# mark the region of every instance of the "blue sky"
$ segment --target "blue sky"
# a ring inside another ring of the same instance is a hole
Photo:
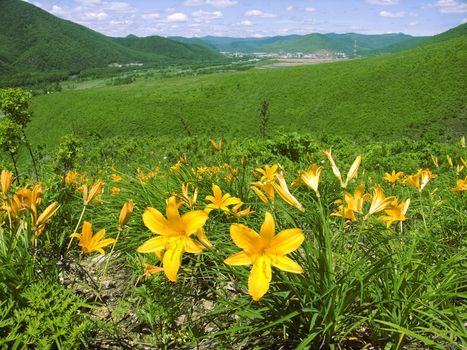
[[[162,0],[131,0],[123,1],[101,0],[29,0],[29,2],[55,15],[81,24],[110,36],[124,36],[131,34],[142,36],[154,35],[169,36],[178,35],[188,37],[211,35],[219,36],[254,37],[295,34],[306,34],[314,32],[326,33],[331,32],[341,33],[354,32],[365,34],[375,34],[401,32],[413,35],[433,35],[467,22],[467,0],[288,0],[180,0],[176,1]]]

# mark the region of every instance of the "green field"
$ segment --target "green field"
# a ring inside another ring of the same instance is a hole
[[[181,114],[187,121],[192,133],[215,137],[241,137],[257,135],[259,109],[263,99],[269,102],[270,122],[269,131],[278,130],[308,132],[318,135],[326,133],[357,136],[363,134],[384,139],[395,139],[402,136],[421,135],[430,131],[434,136],[448,137],[457,135],[466,128],[467,44],[464,36],[392,55],[337,63],[281,69],[274,69],[162,79],[143,79],[129,85],[66,92],[36,97],[33,102],[34,117],[28,131],[34,143],[55,146],[63,134],[74,132],[81,134],[98,133],[101,137],[122,136],[132,137],[169,135],[173,137],[181,137],[185,135],[177,115]],[[55,125],[52,129],[43,125]]]

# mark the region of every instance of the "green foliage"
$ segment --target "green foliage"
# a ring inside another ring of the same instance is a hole
[[[269,120],[269,103],[267,100],[263,100],[263,102],[261,103],[259,119],[260,119],[259,128],[260,135],[263,139],[264,138],[266,137]]]
[[[8,89],[0,89],[0,111],[3,111],[6,117],[11,119],[11,120],[19,125],[24,129],[31,120],[31,113],[29,110],[29,104],[32,97],[31,93],[18,88],[10,88]]]
[[[64,177],[66,174],[66,172],[74,169],[76,160],[79,157],[83,141],[74,135],[65,135],[62,139],[60,143],[59,147],[54,160],[55,164],[54,168],[56,173]]]
[[[86,320],[84,312],[89,307],[81,298],[71,291],[58,284],[38,283],[30,286],[21,295],[24,300],[25,306],[16,308],[12,314],[12,306],[6,299],[0,306],[0,334],[2,338],[0,345],[5,347],[5,345],[27,347],[33,346],[37,349],[80,349],[87,344],[85,340],[92,324],[90,320]]]
[[[7,152],[14,157],[16,156],[21,145],[23,137],[22,133],[22,129],[20,125],[14,122],[9,119],[5,119],[0,121],[0,146],[3,151]]]

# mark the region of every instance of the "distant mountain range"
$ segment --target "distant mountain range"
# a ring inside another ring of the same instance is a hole
[[[436,40],[444,40],[442,36],[461,35],[467,31],[467,25],[462,25],[435,37],[415,37],[401,33],[397,34],[367,35],[351,33],[345,34],[318,34],[278,36],[258,38],[238,38],[209,36],[197,38],[169,37],[151,36],[142,38],[132,35],[122,38],[109,37],[77,24],[57,17],[33,5],[21,0],[0,0],[0,85],[15,81],[28,81],[29,77],[43,76],[46,81],[53,74],[59,74],[57,79],[92,68],[104,68],[110,65],[118,66],[138,63],[142,64],[163,65],[167,64],[218,61],[225,59],[221,52],[295,52],[311,53],[321,49],[336,52],[342,52],[352,57],[356,47],[358,57],[397,52]]]
[[[295,53],[299,52],[306,53],[311,53],[321,50],[326,50],[334,52],[341,52],[350,56],[354,54],[355,48],[358,56],[367,56],[376,54],[385,49],[390,48],[387,52],[396,52],[400,49],[413,47],[429,38],[430,37],[415,37],[401,33],[395,34],[367,35],[352,33],[342,34],[330,33],[326,34],[312,33],[314,34],[302,35],[278,36],[258,38],[244,38],[216,37],[210,36],[195,38],[169,37],[184,43],[192,43],[203,44],[213,49],[224,52],[242,52],[246,53],[257,52],[264,52],[277,53],[284,52]]]

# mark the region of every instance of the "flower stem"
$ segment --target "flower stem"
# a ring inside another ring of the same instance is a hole
[[[77,232],[77,231],[79,227],[85,212],[87,206],[85,205],[84,205],[77,224],[73,232],[71,233]],[[72,241],[73,241],[73,237],[72,237],[69,242],[69,243],[67,247],[67,252],[70,249]]]
[[[113,245],[112,246],[111,250],[109,253],[106,263],[104,267],[103,273],[99,284],[99,291],[101,290],[107,271],[112,255],[114,251],[115,246],[118,241],[122,229],[119,229],[117,234],[116,239]]]

